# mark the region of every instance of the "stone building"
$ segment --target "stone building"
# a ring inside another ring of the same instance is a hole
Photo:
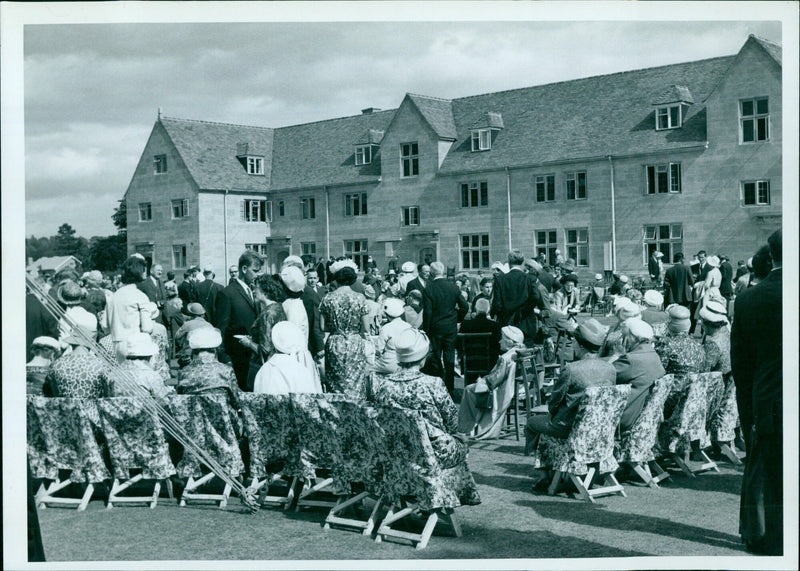
[[[486,270],[512,246],[531,256],[538,252],[575,258],[581,278],[611,268],[633,275],[647,274],[647,257],[654,248],[665,252],[665,261],[681,250],[689,257],[700,249],[727,254],[734,260],[747,258],[781,222],[782,186],[781,47],[751,35],[736,55],[449,100],[408,93],[395,110],[364,109],[360,115],[274,129],[158,117],[127,191],[129,252],[139,251],[176,271],[194,263],[222,268],[234,264],[245,246],[265,253],[273,267],[289,254],[323,256],[350,255],[360,263],[370,254],[383,269],[391,261],[438,259],[460,271]]]

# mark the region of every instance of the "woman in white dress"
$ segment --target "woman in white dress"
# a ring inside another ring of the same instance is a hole
[[[253,393],[271,394],[314,393],[323,393],[318,370],[316,364],[306,346],[305,336],[298,326],[289,321],[283,321],[275,324],[272,329],[271,340],[276,351],[261,368],[255,377]]]

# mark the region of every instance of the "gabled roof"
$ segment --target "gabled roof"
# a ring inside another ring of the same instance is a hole
[[[488,128],[495,129],[503,129],[504,127],[502,116],[500,113],[492,112],[488,112],[480,118],[472,125],[472,129]]]
[[[357,145],[379,145],[383,137],[385,132],[383,130],[371,129],[367,129],[361,136],[357,138],[354,144]]]
[[[748,36],[748,41],[753,41],[759,45],[780,65],[782,65],[782,48],[781,46],[752,34]]]
[[[688,87],[685,86],[671,85],[657,96],[652,103],[654,105],[663,105],[671,103],[680,103],[678,102],[694,103],[694,100]]]
[[[176,148],[194,180],[200,189],[224,189],[251,190],[257,192],[265,192],[269,184],[269,176],[273,145],[273,129],[211,122],[162,117],[160,121]],[[264,170],[266,176],[248,175],[245,167],[237,157],[241,143],[248,143],[248,150],[259,151],[250,153],[264,156]]]
[[[37,270],[58,272],[67,262],[74,260],[79,266],[82,263],[74,256],[70,255],[67,256],[43,257],[36,260],[27,266],[26,271],[29,272]]]
[[[452,108],[452,101],[444,99],[413,94],[408,93],[407,98],[414,103],[414,104],[431,127],[441,139],[447,139],[452,140],[456,138],[457,131],[455,126]]]
[[[602,156],[632,154],[700,145],[706,141],[705,107],[696,104],[691,107],[680,129],[656,131],[652,100],[665,86],[680,85],[690,89],[695,101],[702,101],[724,75],[735,56],[723,57],[606,75],[457,99],[452,100],[453,117],[457,126],[457,141],[446,157],[439,172],[443,174]],[[470,146],[470,129],[488,109],[501,114],[505,127],[496,137],[489,152],[473,153]]]

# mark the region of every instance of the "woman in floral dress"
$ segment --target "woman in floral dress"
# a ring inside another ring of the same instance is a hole
[[[363,400],[365,396],[365,386],[369,371],[367,359],[367,342],[362,334],[365,330],[365,320],[368,314],[366,299],[363,295],[354,291],[351,287],[356,280],[356,266],[351,260],[341,260],[332,264],[331,268],[337,288],[322,299],[320,310],[325,330],[330,332],[325,344],[325,373],[328,391],[342,393],[353,398]]]
[[[288,319],[281,303],[287,298],[283,286],[271,275],[263,274],[256,279],[253,291],[258,311],[256,320],[251,327],[251,335],[240,340],[240,342],[251,350],[251,357],[247,383],[248,390],[252,390],[257,373],[276,351],[271,340],[272,327],[277,323]]]

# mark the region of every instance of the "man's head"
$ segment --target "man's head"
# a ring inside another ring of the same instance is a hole
[[[319,281],[319,277],[318,272],[314,269],[309,269],[306,273],[307,284],[311,287],[315,287]]]
[[[443,276],[445,273],[445,267],[443,263],[438,261],[430,263],[430,270],[431,278],[435,278]]]
[[[203,269],[203,275],[205,279],[209,280],[213,280],[215,277],[215,273],[213,270],[212,266],[208,265],[206,265]]]
[[[263,265],[263,260],[259,254],[251,250],[246,250],[240,257],[238,263],[239,275],[238,277],[248,284],[251,284],[261,270]]]
[[[167,280],[169,281],[173,281],[175,278],[175,273],[172,271],[168,271],[166,275],[167,275]]]
[[[426,280],[430,278],[431,270],[430,265],[426,264],[425,264],[420,267],[420,272],[419,270],[420,277],[421,277]]]
[[[524,255],[518,249],[514,249],[509,252],[508,257],[508,262],[509,266],[521,266],[524,262]]]
[[[605,339],[606,333],[606,328],[596,320],[591,318],[578,325],[573,334],[576,342],[574,349],[576,359],[581,359],[586,353],[598,353]]]
[[[490,299],[493,291],[493,279],[487,277],[482,279],[480,283],[481,287],[481,292]]]
[[[475,303],[475,313],[478,315],[488,315],[490,308],[490,303],[488,299],[484,298],[479,298]]]
[[[782,266],[782,229],[778,229],[768,238],[768,242],[770,253],[774,269]]]
[[[696,256],[701,266],[705,263],[707,256],[707,254],[705,250],[700,250],[697,254]]]
[[[682,252],[678,252],[674,254],[673,259],[673,263],[676,264],[680,264],[684,262],[685,257],[683,253]]]
[[[196,283],[199,279],[199,275],[201,274],[199,267],[194,266],[189,269],[189,274],[190,274],[189,278]]]
[[[231,279],[236,278],[238,278],[239,272],[238,266],[232,265],[229,269],[229,275]]]
[[[152,276],[156,278],[156,279],[160,279],[162,277],[163,273],[163,268],[160,264],[156,264],[154,265],[153,265],[150,272]]]
[[[753,273],[759,280],[764,278],[769,274],[773,267],[769,245],[764,245],[756,252],[752,258],[752,269]]]

